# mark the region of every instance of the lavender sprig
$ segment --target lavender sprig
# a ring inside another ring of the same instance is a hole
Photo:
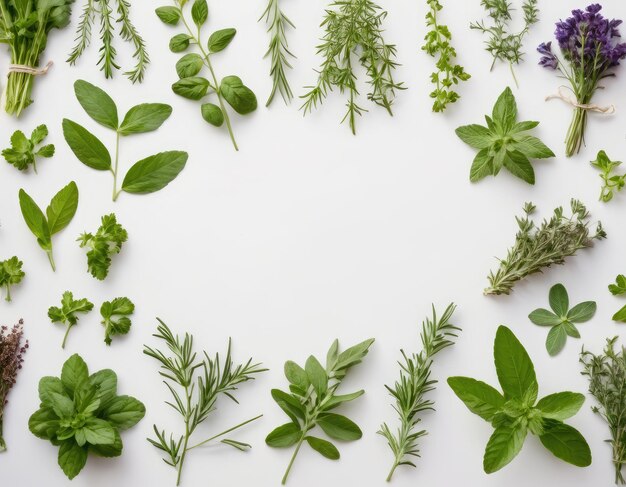
[[[16,382],[16,378],[19,371],[22,367],[23,357],[29,345],[27,340],[22,344],[23,334],[23,320],[20,319],[18,323],[11,328],[4,325],[0,326],[0,452],[7,450],[3,435],[3,426],[4,408],[7,403],[7,396],[10,390]]]
[[[574,109],[574,115],[566,137],[566,155],[569,157],[579,152],[584,140],[588,111],[594,107],[589,104],[602,79],[615,75],[614,70],[626,56],[626,42],[620,42],[621,36],[618,27],[622,24],[622,20],[605,18],[600,12],[603,7],[599,4],[591,4],[584,11],[579,9],[573,10],[570,18],[557,22],[555,34],[561,53],[562,59],[552,51],[552,42],[542,43],[537,50],[542,55],[539,64],[545,68],[557,71],[568,80],[577,103]]]

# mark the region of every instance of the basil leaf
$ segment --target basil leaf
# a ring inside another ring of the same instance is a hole
[[[115,437],[113,443],[105,445],[90,445],[89,450],[92,453],[98,456],[109,458],[113,457],[117,457],[122,454],[123,446],[122,440],[118,430],[114,429]]]
[[[331,443],[325,440],[311,436],[307,436],[305,439],[311,448],[319,453],[326,458],[333,460],[337,460],[340,458],[340,454],[336,447]]]
[[[75,93],[78,100],[85,111],[93,120],[106,127],[117,130],[118,126],[118,119],[117,108],[115,103],[109,95],[101,89],[83,80],[77,80],[74,84]]]
[[[150,132],[158,129],[170,116],[172,112],[172,107],[166,104],[156,103],[147,103],[132,107],[127,113],[118,131],[118,134],[125,135]]]
[[[314,356],[310,356],[307,360],[305,365],[305,369],[308,380],[312,385],[318,397],[323,397],[327,390],[328,384],[328,377],[324,368]]]
[[[102,417],[109,423],[121,430],[126,430],[138,423],[145,416],[145,407],[143,403],[132,397],[125,395],[118,396],[111,400],[104,409],[101,410]]]
[[[574,428],[558,421],[552,421],[540,437],[541,443],[558,458],[576,466],[583,467],[590,466],[592,459],[590,449],[584,437]]]
[[[558,325],[551,328],[548,334],[546,341],[546,348],[549,354],[553,356],[559,353],[564,347],[566,342],[567,334],[563,325]]]
[[[171,38],[169,44],[169,48],[172,52],[176,53],[181,52],[187,49],[190,44],[191,36],[187,34],[177,34]]]
[[[66,420],[71,420],[75,414],[74,401],[64,394],[60,394],[56,392],[50,392],[48,395],[48,399],[50,406],[59,419]]]
[[[275,428],[267,437],[265,441],[267,445],[271,447],[282,448],[290,447],[298,442],[303,434],[298,424],[291,422]]]
[[[60,424],[59,417],[55,414],[53,409],[49,407],[42,407],[30,416],[28,424],[29,426],[29,430],[37,437],[41,439],[50,440],[54,439],[56,436],[56,432],[59,428]]]
[[[568,314],[569,304],[569,300],[567,291],[563,285],[559,283],[551,287],[549,294],[549,300],[550,306],[557,316],[566,317]]]
[[[483,460],[483,467],[485,472],[489,474],[498,471],[512,461],[521,450],[527,433],[526,427],[509,423],[505,423],[496,427],[487,444]]]
[[[492,118],[498,124],[507,132],[515,126],[517,115],[517,106],[515,98],[510,88],[508,86],[499,97],[493,109]]]
[[[179,80],[172,85],[172,89],[176,94],[191,100],[199,100],[205,96],[209,92],[210,84],[206,78],[200,77],[187,77]]]
[[[255,94],[248,88],[244,86],[240,78],[236,76],[228,76],[222,79],[220,87],[220,91],[223,96],[235,111],[241,115],[244,115],[253,112],[257,107],[257,100]]]
[[[97,170],[111,170],[111,157],[109,152],[100,140],[80,125],[68,119],[63,119],[63,131],[65,139],[71,150],[80,161],[87,166]]]
[[[523,154],[517,151],[509,152],[507,150],[504,154],[503,165],[513,174],[531,185],[535,185],[535,172],[528,158]]]
[[[490,147],[493,142],[493,138],[489,129],[483,126],[476,124],[470,124],[472,125],[462,126],[456,129],[457,136],[464,142],[474,148],[479,149],[484,149]]]
[[[184,78],[196,76],[201,70],[204,65],[203,60],[201,56],[195,53],[190,53],[183,56],[176,64],[176,70],[180,79]]]
[[[74,354],[65,362],[62,368],[61,381],[67,392],[70,396],[74,395],[75,391],[81,384],[89,379],[87,364],[85,362],[78,354]]]
[[[63,188],[52,198],[51,202],[46,211],[49,230],[52,236],[67,226],[75,215],[78,206],[79,194],[76,183],[73,181]]]
[[[210,35],[208,42],[208,48],[211,53],[219,52],[226,48],[230,43],[236,34],[236,29],[232,28],[225,28],[217,31]]]
[[[535,310],[529,314],[529,318],[531,321],[533,323],[540,326],[553,326],[557,325],[561,323],[561,318],[557,316],[551,311],[541,308]]]
[[[584,394],[569,392],[561,392],[549,395],[539,400],[535,407],[541,411],[543,417],[562,421],[575,415],[580,410],[585,400]]]
[[[469,410],[487,421],[491,422],[497,413],[501,411],[505,403],[505,399],[499,391],[484,382],[465,377],[450,377],[447,381],[449,385],[457,396],[463,401]]]
[[[181,13],[179,9],[175,7],[171,6],[167,6],[163,7],[160,7],[155,10],[156,14],[162,22],[171,25],[177,25],[181,17]]]
[[[208,17],[208,6],[206,0],[195,0],[191,10],[193,20],[197,27],[201,27],[206,21]]]
[[[106,408],[110,399],[116,396],[117,388],[117,376],[115,372],[109,369],[103,369],[91,375],[88,379],[89,383],[97,388],[97,396],[101,403],[101,408]]]
[[[47,376],[40,379],[38,387],[38,393],[41,403],[45,406],[50,406],[49,398],[48,396],[51,392],[55,392],[61,394],[67,394],[60,379],[56,377]]]
[[[115,430],[107,421],[97,418],[90,418],[87,419],[83,428],[82,429],[86,442],[92,445],[105,444],[112,444],[115,440]]]
[[[169,151],[167,152],[162,152],[139,161],[133,165],[127,173],[122,184],[122,190],[134,194],[145,194],[158,191],[168,185],[171,181],[175,179],[185,166],[189,155],[185,152],[179,151]]]
[[[44,250],[48,251],[52,249],[51,235],[49,227],[45,216],[39,207],[29,195],[22,189],[19,190],[19,199],[20,207],[24,220],[31,231],[37,239],[38,243]]]
[[[328,436],[334,439],[345,441],[354,441],[360,439],[362,436],[362,432],[358,425],[357,425],[347,417],[332,413],[325,413],[327,414],[320,415],[317,423]]]
[[[224,119],[224,115],[220,107],[214,104],[210,103],[206,103],[201,106],[201,111],[203,119],[207,122],[214,126],[219,127],[223,125]]]
[[[77,445],[73,438],[63,441],[60,445],[58,456],[58,463],[61,468],[67,477],[71,480],[78,475],[85,465],[88,457],[88,451],[86,447],[81,447]]]
[[[506,400],[513,398],[521,400],[529,400],[532,404],[536,399],[536,393],[538,386],[533,364],[525,349],[510,329],[504,326],[500,326],[497,331],[494,346],[494,358],[497,375]],[[534,397],[526,397],[528,391],[534,390]]]
[[[587,301],[578,304],[571,308],[567,314],[568,320],[574,323],[580,323],[585,322],[591,319],[594,315],[596,311],[597,307],[596,303],[592,301]]]
[[[470,182],[476,182],[484,178],[489,175],[493,174],[494,170],[493,167],[492,158],[489,153],[489,148],[484,148],[479,151],[476,155],[472,164],[470,171]]]

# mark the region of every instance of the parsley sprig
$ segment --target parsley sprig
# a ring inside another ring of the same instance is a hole
[[[5,288],[5,300],[10,303],[11,299],[11,287],[20,283],[25,276],[25,272],[22,270],[23,262],[19,260],[17,256],[14,256],[10,258],[0,262],[0,288]]]
[[[80,244],[81,248],[85,247],[88,248],[87,256],[88,270],[95,279],[103,280],[107,277],[112,260],[111,256],[120,252],[122,248],[123,243],[127,241],[128,235],[126,230],[117,222],[116,215],[112,213],[101,218],[101,225],[95,234],[84,232],[77,240]]]

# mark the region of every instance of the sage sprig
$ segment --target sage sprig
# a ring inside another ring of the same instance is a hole
[[[186,52],[191,45],[196,46],[200,53],[187,53],[175,64],[179,80],[172,85],[172,90],[178,95],[188,99],[199,101],[214,93],[218,104],[210,102],[201,104],[201,114],[205,121],[216,127],[220,127],[225,123],[234,148],[238,149],[226,103],[238,114],[246,115],[256,110],[258,101],[253,91],[246,86],[238,76],[230,75],[219,80],[213,65],[213,56],[227,48],[237,33],[235,28],[227,28],[214,31],[205,42],[200,36],[209,16],[207,0],[194,0],[193,3],[186,0],[173,0],[173,5],[157,8],[156,13],[160,20],[167,24],[174,26],[182,24],[185,31],[172,37],[169,44],[170,50],[175,53]],[[191,14],[194,29],[186,19],[184,9],[187,3],[191,4]],[[198,76],[205,67],[208,71],[208,77]]]
[[[363,361],[375,339],[370,339],[340,352],[338,340],[334,341],[327,354],[325,368],[315,356],[308,357],[304,368],[291,361],[285,363],[284,372],[289,384],[289,393],[276,389],[271,390],[272,398],[289,418],[289,422],[274,429],[266,438],[266,442],[270,447],[281,448],[296,446],[281,483],[285,485],[296,458],[304,442],[327,459],[336,460],[340,459],[340,453],[334,444],[329,441],[309,434],[317,425],[332,439],[343,441],[353,441],[362,438],[361,429],[347,417],[331,412],[343,403],[351,401],[364,394],[363,389],[343,396],[336,393],[349,369]]]
[[[524,216],[516,218],[519,229],[516,236],[514,245],[509,249],[506,258],[500,260],[499,268],[495,271],[490,272],[488,277],[490,286],[483,292],[487,295],[509,294],[517,282],[532,274],[539,272],[554,265],[562,265],[567,257],[575,255],[578,250],[592,247],[594,241],[606,238],[602,225],[598,222],[595,234],[591,234],[589,227],[589,214],[586,208],[580,201],[572,199],[570,203],[572,216],[566,217],[562,207],[556,208],[549,220],[545,219],[538,225],[530,218],[537,208],[531,203],[526,203],[524,207]]]
[[[335,0],[328,9],[321,25],[324,29],[324,36],[316,51],[323,58],[315,85],[305,87],[308,91],[301,97],[305,100],[301,108],[305,115],[322,104],[329,92],[336,88],[341,93],[347,93],[347,111],[341,122],[347,121],[353,134],[356,134],[356,117],[362,115],[365,109],[358,104],[359,95],[355,65],[358,62],[366,72],[370,89],[367,98],[374,103],[384,108],[392,116],[392,106],[397,90],[404,89],[403,83],[396,82],[393,77],[394,71],[397,66],[395,45],[386,43],[383,37],[383,22],[388,13],[371,0]]]
[[[165,403],[171,407],[182,417],[184,425],[184,433],[179,436],[169,435],[154,424],[155,438],[147,440],[165,455],[163,460],[177,471],[176,485],[180,484],[184,463],[188,452],[220,438],[220,442],[241,451],[247,451],[252,446],[223,436],[260,418],[262,415],[252,418],[198,443],[191,445],[190,440],[197,427],[204,422],[215,409],[219,397],[225,396],[237,403],[233,395],[239,384],[253,380],[255,375],[267,370],[249,360],[242,364],[234,365],[231,355],[231,343],[229,342],[225,359],[221,361],[218,353],[213,359],[203,352],[204,357],[199,359],[193,345],[193,336],[187,333],[181,339],[178,335],[174,335],[166,324],[157,318],[159,323],[155,337],[164,342],[169,352],[144,346],[144,354],[157,360],[160,364],[160,373],[173,399]]]
[[[85,111],[94,121],[116,133],[115,156],[114,161],[109,151],[99,139],[80,124],[68,119],[63,119],[63,131],[65,139],[75,156],[84,164],[93,169],[112,172],[113,178],[112,200],[116,201],[122,191],[131,194],[147,194],[161,190],[177,177],[184,168],[189,155],[182,151],[168,151],[152,155],[135,163],[125,175],[120,188],[118,190],[118,180],[121,176],[119,166],[120,138],[131,135],[155,131],[168,119],[173,109],[169,105],[158,103],[148,103],[137,105],[131,108],[120,123],[116,104],[108,94],[101,89],[83,80],[79,80],[74,83],[75,96]]]
[[[402,350],[402,360],[399,364],[401,369],[400,378],[393,387],[385,386],[395,401],[394,410],[398,413],[400,425],[395,433],[385,422],[377,433],[385,437],[394,456],[394,461],[386,481],[391,481],[394,471],[401,465],[417,467],[409,457],[419,457],[420,452],[418,442],[420,438],[427,434],[426,430],[415,431],[421,420],[421,413],[428,410],[433,410],[434,401],[425,398],[426,394],[435,389],[437,381],[431,378],[431,373],[434,357],[437,353],[453,345],[460,329],[449,322],[455,310],[455,304],[450,304],[439,319],[433,306],[431,319],[426,318],[422,325],[421,337],[422,351],[409,356]]]

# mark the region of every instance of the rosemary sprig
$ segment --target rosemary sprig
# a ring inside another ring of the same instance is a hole
[[[289,49],[287,40],[286,31],[289,28],[295,28],[295,26],[283,12],[280,7],[280,0],[269,0],[266,8],[259,20],[264,20],[267,26],[267,31],[270,36],[270,42],[265,57],[270,57],[271,61],[270,75],[273,81],[273,87],[265,106],[271,105],[277,91],[280,93],[285,103],[289,103],[293,97],[293,93],[288,81],[286,73],[286,69],[291,69],[292,67],[288,60],[289,57],[295,57]]]
[[[136,63],[133,69],[124,73],[133,83],[142,82],[148,65],[150,61],[145,42],[130,19],[130,9],[131,5],[128,0],[83,0],[85,1],[78,25],[75,45],[67,60],[73,66],[89,46],[91,42],[93,27],[99,17],[99,36],[102,44],[99,50],[100,55],[97,63],[107,78],[113,77],[114,71],[121,68],[116,61],[117,51],[113,44],[115,33],[114,23],[120,23],[120,36],[123,40],[132,44],[134,48],[133,57]],[[113,2],[116,6],[114,11]]]
[[[564,216],[563,207],[555,208],[553,215],[549,220],[545,220],[538,226],[531,220],[530,216],[535,210],[535,206],[531,203],[526,203],[524,207],[525,216],[516,218],[519,228],[514,245],[508,252],[506,258],[500,261],[500,266],[496,272],[490,272],[489,278],[490,286],[483,292],[487,295],[496,294],[509,294],[516,282],[532,274],[539,272],[552,265],[559,265],[564,263],[566,257],[575,255],[578,250],[591,247],[594,240],[607,238],[602,226],[598,221],[595,235],[591,235],[589,229],[589,214],[586,208],[580,201],[572,199],[570,203],[572,215],[568,217]]]
[[[523,18],[523,29],[516,33],[511,33],[512,12],[515,10],[508,0],[482,0],[481,3],[491,20],[490,25],[486,25],[484,21],[471,22],[470,28],[479,31],[488,36],[485,42],[487,51],[493,56],[492,71],[497,60],[508,62],[513,77],[517,86],[519,86],[512,64],[519,64],[524,54],[522,50],[523,39],[532,25],[539,21],[539,11],[537,7],[538,0],[524,0],[522,4]]]
[[[448,26],[439,24],[438,13],[444,8],[438,0],[427,0],[429,11],[426,16],[426,23],[430,30],[425,37],[426,42],[421,49],[432,57],[437,58],[436,65],[437,70],[431,74],[431,80],[435,87],[429,96],[434,99],[432,112],[443,112],[449,103],[455,103],[460,97],[453,89],[459,82],[468,80],[472,77],[465,71],[463,67],[453,62],[456,57],[456,49],[451,45],[452,36]]]
[[[622,473],[622,467],[626,462],[626,351],[623,346],[616,351],[615,347],[618,337],[608,339],[603,353],[596,355],[583,349],[580,356],[580,361],[584,368],[582,375],[588,376],[589,384],[589,391],[597,400],[599,406],[592,407],[592,411],[600,415],[607,423],[611,432],[611,438],[608,442],[612,448],[612,457],[615,470],[615,483],[625,485],[626,481]]]
[[[307,86],[308,92],[302,96],[304,102],[301,108],[305,115],[321,104],[333,88],[337,88],[340,93],[348,92],[347,111],[341,122],[347,121],[354,135],[356,131],[356,117],[362,115],[365,109],[358,105],[357,100],[359,94],[356,84],[357,77],[355,72],[353,56],[358,52],[358,61],[366,71],[370,88],[367,98],[376,104],[383,107],[392,115],[392,106],[396,90],[404,88],[402,83],[397,83],[393,78],[393,73],[398,64],[395,60],[396,56],[396,46],[385,42],[382,35],[383,30],[382,25],[387,12],[370,0],[335,0],[326,11],[325,17],[321,25],[325,32],[317,51],[323,58],[316,85]]]
[[[204,358],[198,359],[193,347],[193,336],[187,333],[182,340],[178,335],[174,335],[166,324],[158,318],[159,323],[155,337],[164,341],[173,356],[169,356],[159,350],[144,345],[144,354],[156,359],[161,365],[159,373],[164,379],[165,384],[171,393],[173,400],[165,402],[182,416],[184,424],[184,434],[175,439],[173,434],[167,435],[165,431],[153,426],[156,438],[147,440],[166,455],[163,460],[177,470],[177,485],[179,485],[186,456],[189,451],[221,437],[259,418],[263,415],[252,418],[192,446],[189,441],[196,428],[208,418],[209,414],[215,410],[217,400],[222,394],[237,403],[233,394],[239,384],[255,379],[253,375],[267,370],[249,360],[245,364],[235,365],[231,357],[231,343],[229,342],[225,360],[221,361],[218,353],[213,359],[203,352]],[[223,437],[220,442],[242,451],[249,449],[250,445]]]
[[[398,414],[400,425],[395,433],[384,422],[377,433],[385,437],[394,455],[394,462],[387,478],[389,482],[398,466],[405,465],[416,467],[409,457],[419,457],[418,439],[427,434],[426,430],[414,431],[421,420],[420,414],[428,410],[434,410],[434,401],[425,398],[426,394],[434,389],[437,381],[431,378],[431,369],[433,362],[433,358],[437,353],[454,344],[453,339],[457,337],[457,333],[460,329],[449,322],[456,308],[452,302],[445,310],[442,316],[438,319],[434,305],[432,309],[432,319],[426,318],[422,325],[421,337],[422,351],[409,356],[401,349],[403,361],[399,363],[401,369],[399,381],[396,381],[393,387],[385,386],[395,400],[394,409]]]

